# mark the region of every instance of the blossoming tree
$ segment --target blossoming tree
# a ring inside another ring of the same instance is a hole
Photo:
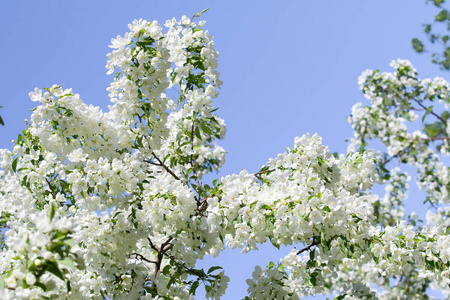
[[[225,159],[225,150],[215,143],[225,135],[225,126],[213,105],[221,83],[216,69],[218,53],[204,23],[183,16],[180,21],[168,20],[165,33],[158,22],[136,21],[129,25],[130,32],[113,39],[107,65],[108,73],[116,76],[108,89],[111,102],[108,113],[85,103],[71,90],[56,85],[29,93],[31,100],[37,103],[28,126],[19,136],[12,151],[0,150],[0,223],[2,233],[0,258],[0,299],[35,298],[192,299],[203,288],[208,298],[219,299],[225,292],[228,279],[219,265],[206,270],[197,268],[195,263],[206,255],[217,256],[226,245],[248,252],[269,241],[274,247],[291,244],[293,249],[286,257],[263,268],[257,266],[249,283],[247,299],[296,299],[304,295],[335,292],[338,299],[425,297],[429,284],[449,295],[450,240],[448,232],[449,171],[443,160],[449,149],[449,113],[434,106],[448,104],[448,83],[441,78],[420,80],[410,62],[399,60],[393,63],[394,73],[367,71],[360,77],[360,85],[370,104],[355,106],[349,119],[355,131],[348,154],[331,154],[318,135],[297,137],[293,146],[269,161],[255,174],[244,171],[215,180],[210,184],[201,183],[203,176],[220,168]],[[419,185],[426,193],[430,211],[428,224],[416,224],[415,216],[405,216],[403,206],[408,187],[409,175],[397,166],[410,165],[417,167]],[[419,114],[427,125],[424,130],[408,131]],[[370,191],[375,183],[386,184],[386,196],[377,196]],[[369,149],[370,139],[379,139],[386,147],[386,152]],[[394,288],[389,284],[392,278],[399,282]]]

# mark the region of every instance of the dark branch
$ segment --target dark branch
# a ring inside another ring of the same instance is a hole
[[[260,171],[256,173],[253,174],[254,176],[260,180],[262,180],[261,176],[259,175],[267,173],[274,171],[275,170],[270,170],[270,169],[268,170]]]
[[[388,163],[395,157],[397,157],[402,154],[406,152],[406,150],[412,146],[415,142],[419,140],[418,138],[414,138],[407,146],[388,159],[384,162],[383,161],[382,165],[386,165]],[[433,140],[450,140],[450,137],[428,137],[421,140],[435,141]]]
[[[136,260],[138,258],[147,262],[157,264],[157,261],[151,260],[150,260],[146,258],[142,255],[137,253],[132,253],[126,256],[130,258],[131,258],[132,255],[136,256]]]
[[[145,162],[149,164],[157,166],[162,166],[158,163],[157,163],[147,160],[142,160]]]
[[[432,111],[430,111],[430,113],[440,120],[445,126],[448,123],[445,120],[438,115]],[[424,106],[419,100],[415,99],[413,99],[417,104],[423,108],[423,109],[428,110],[428,107]]]
[[[172,255],[165,253],[165,256],[169,258],[172,261],[179,267],[184,268],[187,272],[189,274],[193,274],[197,276],[202,279],[205,278],[205,274],[200,271],[201,270],[195,270],[197,269],[190,268],[183,264],[178,262]]]
[[[312,247],[316,246],[317,244],[318,246],[318,242],[313,238],[313,240],[312,244],[311,244],[308,246],[298,251],[297,254],[298,255],[306,251],[310,251]]]
[[[51,192],[55,199],[56,199],[56,193],[51,185],[51,184],[47,178],[45,178],[46,181],[51,191]]]
[[[158,162],[159,163],[155,163],[148,160],[144,160],[144,162],[154,165],[163,167],[166,171],[176,179],[182,181],[175,173],[171,170],[158,158],[154,152],[152,152],[152,154],[154,157]]]
[[[150,238],[151,237],[147,237],[150,246],[153,250],[157,252],[157,260],[153,262],[155,263],[155,269],[154,274],[155,278],[160,269],[163,258],[163,257],[170,248],[171,244],[170,243],[173,239],[173,237],[169,237],[165,242],[161,244],[160,249],[157,248]],[[156,287],[156,283],[152,282],[152,287]]]

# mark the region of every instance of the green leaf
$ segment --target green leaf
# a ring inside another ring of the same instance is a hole
[[[450,227],[448,227],[444,235],[448,235],[448,234],[450,231]]]
[[[199,128],[197,127],[196,126],[194,132],[195,136],[199,139],[202,139]]]
[[[34,260],[29,259],[28,258],[26,262],[27,268],[28,269],[30,269],[34,262]]]
[[[427,108],[422,118],[422,122],[424,122],[425,119],[428,114],[432,112],[433,106],[431,106]]]
[[[58,260],[58,263],[63,264],[71,268],[75,267],[74,266],[74,264],[73,260],[72,260],[68,258],[62,260]]]
[[[49,215],[50,223],[54,217],[56,210],[56,208],[54,204],[52,203],[50,211],[50,217]]]
[[[212,133],[210,129],[206,124],[202,122],[201,125],[202,130],[206,133],[206,134],[211,135]]]
[[[72,247],[75,245],[75,241],[74,239],[70,237],[65,237],[67,238],[62,239],[62,241],[64,244],[69,246]]]
[[[448,11],[446,9],[442,9],[444,10],[441,10],[439,14],[435,16],[435,20],[438,22],[443,22],[447,19],[448,15]]]
[[[65,279],[63,275],[63,274],[59,268],[57,263],[54,261],[47,261],[46,270],[53,274],[59,278],[64,281]]]
[[[437,124],[433,123],[433,124],[426,125],[426,127],[424,129],[425,133],[430,137],[433,138],[438,136],[440,132],[440,128]]]
[[[170,271],[171,267],[170,265],[166,265],[163,269],[162,273],[165,275],[168,275]]]
[[[13,160],[12,164],[12,168],[15,173],[16,171],[18,161],[18,157],[17,157]]]
[[[40,287],[43,291],[46,291],[47,289],[45,285],[43,283],[39,282],[35,282],[34,286]]]
[[[317,278],[318,274],[317,272],[313,272],[310,277],[310,282],[314,285],[312,286],[316,286],[317,282]]]
[[[445,59],[446,57],[447,59],[450,58],[450,47],[447,47],[444,52]]]
[[[437,7],[440,7],[441,4],[445,2],[445,0],[432,0],[434,5]]]
[[[424,51],[424,46],[422,42],[418,39],[417,38],[413,38],[412,40],[412,44],[413,48],[416,52],[420,53]]]
[[[4,123],[2,118],[0,115],[0,125],[4,125]]]
[[[322,246],[326,246],[325,231],[324,233],[322,230],[321,235],[320,241]]]
[[[218,266],[214,266],[212,267],[209,269],[208,269],[207,273],[209,274],[217,270],[222,269],[223,269],[222,267]]]
[[[189,289],[189,294],[195,295],[196,289],[197,289],[199,285],[199,281],[195,281],[191,286],[190,291]]]

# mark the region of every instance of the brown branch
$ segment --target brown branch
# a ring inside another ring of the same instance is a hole
[[[176,174],[172,171],[158,158],[154,152],[151,153],[158,162],[158,164],[155,163],[147,160],[144,160],[144,162],[146,162],[150,164],[163,167],[166,171],[176,179],[182,181]]]
[[[200,273],[200,271],[192,268],[187,267],[186,265],[178,262],[172,255],[165,253],[166,258],[167,257],[177,265],[180,267],[185,269],[188,273],[189,275],[189,271],[192,274],[194,274],[199,277],[201,278],[205,278],[204,274]]]
[[[383,166],[390,162],[393,158],[398,156],[405,152],[406,150],[407,149],[413,145],[418,139],[416,138],[414,138],[407,146],[398,152],[394,155],[392,156],[384,162],[382,164]]]
[[[270,172],[275,171],[273,170],[272,170],[268,169],[270,170],[260,171],[256,173],[254,173],[255,176],[258,175]]]
[[[207,196],[209,197],[205,197],[201,200],[196,197],[197,202],[196,215],[200,215],[207,207],[207,199],[211,198],[211,196]]]
[[[51,192],[55,199],[57,198],[55,197],[57,197],[55,192],[48,179],[49,178],[45,178],[46,181],[51,191]]]
[[[158,250],[154,245],[151,240],[150,237],[147,237],[147,239],[151,248],[154,250],[158,252]]]
[[[313,240],[312,244],[310,244],[310,245],[306,247],[301,250],[298,251],[297,254],[298,255],[306,251],[312,250],[311,249],[311,248],[317,245],[318,245],[318,243],[315,239],[314,237]]]
[[[412,146],[415,142],[419,140],[420,139],[416,137],[404,148],[388,159],[384,162],[383,161],[382,165],[386,165],[388,163],[395,157],[397,157],[402,154],[406,152],[406,150]],[[450,140],[450,137],[429,137],[427,138],[423,138],[422,140],[434,141],[435,140]]]
[[[441,117],[432,111],[430,111],[430,113],[440,120],[445,125],[448,123]],[[418,100],[413,98],[412,100],[416,102],[417,104],[423,108],[423,109],[428,110],[429,108],[425,106],[419,101]]]
[[[254,176],[260,180],[262,180],[261,176],[259,176],[259,175],[267,173],[274,171],[275,170],[271,170],[269,169],[264,171],[260,171],[258,172],[253,174]]]
[[[173,239],[173,237],[169,237],[161,246],[160,251],[164,253],[168,251],[170,248],[171,243],[170,245],[170,243]]]
[[[427,140],[432,140],[430,141],[437,140],[450,140],[450,137],[431,137],[424,139]]]
[[[170,243],[173,239],[173,237],[169,237],[165,242],[161,244],[160,249],[157,248],[153,243],[150,238],[151,237],[147,237],[150,247],[158,253],[157,256],[157,260],[153,263],[155,263],[155,267],[154,276],[156,277],[160,269],[164,254],[169,250],[171,245]],[[156,283],[152,282],[152,287],[156,287]]]
[[[142,160],[145,162],[149,164],[157,166],[162,166],[158,163],[157,163],[147,160]]]
[[[142,255],[138,253],[132,253],[126,256],[129,258],[131,258],[132,255],[135,255],[137,260],[137,258],[138,258],[147,262],[156,264],[157,262],[158,261],[150,260],[146,258]]]

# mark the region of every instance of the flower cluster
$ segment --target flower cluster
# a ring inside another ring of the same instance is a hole
[[[432,282],[434,286],[448,292],[450,258],[447,209],[442,208],[428,215],[433,224],[418,229],[404,221],[403,201],[407,195],[409,176],[399,169],[388,170],[392,157],[404,163],[411,163],[419,169],[419,183],[428,193],[430,203],[448,203],[449,190],[448,168],[440,161],[440,156],[448,153],[447,115],[439,116],[422,102],[426,100],[448,102],[448,84],[441,79],[430,81],[417,79],[415,69],[405,61],[395,63],[396,73],[366,72],[360,83],[372,106],[355,106],[351,119],[355,132],[352,151],[345,155],[331,154],[318,135],[304,135],[295,139],[294,146],[270,160],[256,174],[244,170],[206,184],[201,182],[204,175],[219,169],[225,161],[225,151],[216,142],[225,136],[225,122],[215,113],[214,102],[221,84],[217,70],[218,55],[211,35],[203,28],[204,22],[194,22],[194,18],[171,19],[165,23],[166,30],[156,21],[137,20],[129,25],[130,32],[113,39],[106,69],[116,77],[108,88],[111,104],[108,112],[84,103],[72,90],[56,85],[43,90],[36,89],[28,95],[39,105],[33,111],[29,126],[19,136],[12,151],[0,150],[0,224],[2,236],[0,247],[0,298],[5,299],[64,297],[68,299],[113,298],[148,299],[192,299],[202,285],[208,298],[218,299],[224,294],[229,280],[220,266],[212,266],[207,270],[197,268],[195,263],[206,255],[217,256],[226,246],[248,252],[268,241],[277,248],[283,245],[299,245],[277,264],[271,262],[265,270],[257,266],[250,280],[247,299],[295,299],[308,294],[335,292],[340,294],[339,299],[376,297],[368,282],[383,285],[388,278],[400,278],[409,287],[395,290],[391,295],[413,295],[427,288],[421,281]],[[415,103],[424,109],[425,116],[438,116],[438,123],[427,124],[424,132],[408,133],[406,122],[417,119],[410,103]],[[387,154],[364,151],[370,138],[380,138],[388,148]],[[372,194],[371,188],[376,182],[387,183],[384,199]],[[439,140],[439,154],[429,146]]]

